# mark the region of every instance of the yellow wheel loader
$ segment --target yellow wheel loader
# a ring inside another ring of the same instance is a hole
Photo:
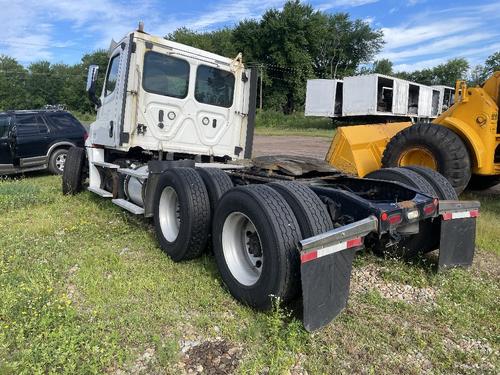
[[[382,167],[400,167],[414,165],[424,166],[438,171],[448,179],[459,194],[470,183],[475,189],[491,187],[500,181],[500,124],[498,120],[500,101],[500,71],[496,71],[481,87],[469,88],[465,81],[456,81],[456,103],[431,122],[419,122],[415,124],[409,122],[342,127],[338,129],[325,159],[333,166],[345,172],[362,177]]]

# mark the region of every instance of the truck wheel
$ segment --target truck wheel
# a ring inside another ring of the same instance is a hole
[[[283,197],[270,187],[265,185],[252,185],[233,188],[223,196],[218,205],[214,216],[212,233],[214,254],[222,279],[233,296],[243,303],[259,309],[269,309],[272,305],[271,296],[279,297],[282,301],[290,301],[298,293],[300,282],[300,263],[297,245],[300,238],[300,229],[292,210]]]
[[[49,165],[48,167],[50,172],[57,175],[62,175],[63,173],[67,158],[68,150],[66,149],[56,149],[50,156],[49,161]]]
[[[160,177],[154,195],[154,217],[155,231],[161,248],[176,262],[196,258],[202,253],[206,246],[210,224],[210,206],[208,194],[202,179],[193,168],[172,168],[163,173]]]
[[[500,183],[500,176],[498,175],[489,176],[477,175],[472,175],[468,188],[471,190],[485,190],[495,186]]]
[[[291,208],[298,222],[301,232],[303,238],[311,237],[325,232],[329,230],[333,229],[333,224],[329,214],[325,206],[320,199],[310,188],[303,184],[295,182],[275,182],[267,184],[278,192],[287,202]]]
[[[429,219],[419,222],[419,233],[414,235],[407,236],[403,238],[395,245],[388,247],[384,247],[384,241],[379,241],[372,246],[372,251],[377,254],[389,253],[406,258],[411,258],[421,253],[426,253],[435,250],[439,244],[439,234],[431,221]],[[385,168],[370,173],[364,177],[388,181],[393,181],[403,183],[423,193],[434,197],[438,197],[438,195],[430,183],[416,172],[403,168]]]
[[[82,190],[83,184],[83,172],[85,160],[85,149],[78,147],[71,147],[67,152],[65,166],[62,177],[62,190],[63,194],[68,195],[73,195],[78,193]]]
[[[399,182],[407,185],[425,194],[429,195],[433,197],[438,197],[437,193],[431,184],[424,178],[417,173],[413,171],[403,168],[384,168],[368,173],[365,178],[379,179],[379,180]]]
[[[224,193],[229,190],[234,186],[231,179],[226,172],[220,169],[216,168],[206,167],[208,168],[196,168],[196,170],[203,180],[204,183],[207,190],[210,202],[210,206],[213,214],[215,209],[218,202]]]
[[[417,173],[422,177],[427,180],[428,183],[431,184],[437,194],[439,199],[444,200],[458,200],[457,194],[450,182],[442,175],[438,172],[429,168],[418,166],[409,166],[403,168],[411,170]]]
[[[471,164],[469,154],[466,146],[462,140],[456,133],[449,129],[442,126],[430,123],[419,123],[402,130],[393,137],[386,146],[382,159],[382,167],[402,167],[412,165],[418,165],[427,167],[438,171],[448,179],[459,195],[466,187],[471,177]]]

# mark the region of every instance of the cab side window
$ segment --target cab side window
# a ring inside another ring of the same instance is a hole
[[[10,125],[10,116],[4,115],[0,115],[0,139],[3,138],[7,138],[8,136]]]
[[[195,90],[195,97],[198,102],[228,108],[232,106],[235,81],[234,75],[230,72],[207,66],[200,65],[197,70]]]
[[[145,54],[144,61],[143,86],[144,90],[148,92],[165,96],[184,99],[188,94],[190,66],[188,62],[182,59],[151,51]]]
[[[105,96],[107,96],[111,94],[115,89],[117,81],[119,64],[120,60],[119,57],[121,56],[118,54],[111,59],[108,69],[107,78],[106,76],[105,92]]]

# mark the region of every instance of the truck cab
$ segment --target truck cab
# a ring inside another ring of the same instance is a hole
[[[251,155],[251,142],[246,141],[254,131],[249,110],[250,70],[244,67],[241,55],[231,59],[147,34],[139,30],[130,33],[118,43],[113,43],[109,53],[110,57],[101,94],[93,100],[98,106],[96,121],[91,125],[89,144],[102,146],[120,152],[127,152],[133,149],[141,152],[170,155],[167,158],[175,158],[179,155],[190,155],[202,158],[240,159]],[[95,67],[91,67],[87,89],[92,93],[96,76]]]

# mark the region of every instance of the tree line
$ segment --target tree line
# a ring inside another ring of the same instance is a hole
[[[425,84],[441,84],[453,86],[456,79],[465,78],[470,71],[469,81],[480,84],[493,70],[500,70],[500,51],[489,57],[484,64],[471,69],[466,59],[452,59],[433,68],[407,72],[393,72],[393,65],[391,61],[383,59],[370,64],[383,47],[384,43],[382,31],[359,19],[353,19],[346,13],[328,13],[314,10],[310,5],[302,3],[298,0],[290,0],[280,9],[268,9],[259,20],[251,19],[243,20],[234,26],[207,32],[197,32],[181,27],[164,38],[233,58],[242,51],[246,65],[258,68],[262,83],[262,105],[266,109],[289,113],[302,109],[304,104],[306,80],[312,78],[342,78],[350,75],[376,72],[395,76]],[[80,63],[72,65],[62,64],[52,64],[47,61],[39,61],[24,67],[13,58],[0,55],[0,110],[13,109],[39,108],[47,104],[64,104],[70,110],[87,113],[94,110],[85,93],[86,74],[89,64],[97,64],[100,68],[98,91],[102,86],[108,58],[106,51],[97,51],[83,56]]]

